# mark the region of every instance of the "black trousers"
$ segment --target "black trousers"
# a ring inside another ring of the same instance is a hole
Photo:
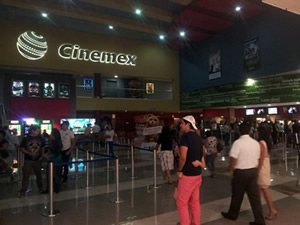
[[[67,180],[68,176],[69,166],[68,164],[66,165],[61,166],[61,174],[63,169],[63,180]],[[60,152],[62,153],[62,162],[69,162],[69,159],[71,154],[67,155],[66,156],[66,152],[70,149]]]
[[[253,168],[251,169],[240,170],[238,169],[234,170],[234,176],[232,180],[232,196],[231,201],[230,208],[228,212],[229,216],[233,218],[237,218],[239,214],[240,209],[243,199],[245,191],[248,196],[252,211],[254,216],[255,222],[260,224],[265,225],[262,208],[257,181],[257,168]]]

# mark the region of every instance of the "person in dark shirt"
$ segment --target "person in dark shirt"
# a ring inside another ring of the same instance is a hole
[[[179,180],[178,185],[177,193],[177,197],[176,201],[180,219],[180,224],[183,225],[200,225],[200,203],[199,196],[200,188],[202,181],[202,169],[205,165],[203,154],[203,143],[200,136],[196,134],[197,128],[195,124],[195,120],[193,116],[186,116],[182,119],[181,126],[181,130],[184,134],[181,136],[180,143],[179,165],[178,168],[177,176]],[[190,219],[189,212],[189,208],[191,212],[191,217]]]
[[[42,193],[48,193],[49,191],[49,162],[58,162],[62,161],[62,142],[61,138],[60,133],[55,127],[50,134],[49,139],[50,139],[48,151],[44,156],[48,161],[47,170],[47,189]],[[53,168],[54,192],[59,193],[60,189],[61,180],[60,171],[60,166],[54,165]]]
[[[6,133],[4,130],[0,130],[0,169],[7,170],[8,176],[9,174],[12,183],[14,180],[12,168],[11,169],[12,163],[12,159],[11,155],[10,155],[8,150],[9,142],[5,139]]]
[[[34,125],[30,127],[29,131],[29,135],[26,137],[24,137],[21,143],[20,148],[24,155],[23,177],[22,181],[22,185],[21,189],[19,193],[19,197],[24,197],[28,186],[29,180],[32,170],[34,171],[36,178],[36,182],[40,193],[42,193],[42,184],[41,163],[42,157],[44,153],[44,148],[45,144],[43,139],[40,135],[40,127]]]
[[[162,170],[164,174],[164,178],[166,178],[168,183],[170,184],[172,183],[171,176],[171,170],[175,169],[174,168],[174,156],[172,148],[172,138],[170,129],[168,126],[164,126],[162,130],[162,132],[159,136],[156,147],[156,150],[158,150],[160,145],[161,154],[160,157]]]

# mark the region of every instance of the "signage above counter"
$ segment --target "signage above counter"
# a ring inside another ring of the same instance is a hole
[[[253,85],[249,85],[245,82],[238,82],[214,87],[201,89],[189,92],[181,93],[181,110],[198,109],[206,108],[223,107],[266,104],[276,103],[299,102],[300,90],[300,73],[292,74],[266,77],[257,79]]]

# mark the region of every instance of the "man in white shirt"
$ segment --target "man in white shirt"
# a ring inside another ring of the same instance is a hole
[[[96,122],[92,128],[92,133],[95,134],[99,134],[101,129],[100,128],[100,127]]]
[[[71,153],[75,147],[75,137],[73,131],[69,130],[69,123],[68,121],[64,121],[61,125],[60,135],[61,135],[62,142],[63,146],[62,151],[62,161],[65,162],[69,162],[69,160]],[[63,182],[67,182],[68,176],[68,165],[63,165],[61,169],[61,173],[63,169],[64,170],[63,177]]]
[[[105,132],[104,136],[105,138],[106,145],[110,146],[109,147],[109,151],[110,155],[111,156],[115,157],[113,149],[113,139],[115,135],[113,128],[112,130],[112,126],[113,125],[109,124],[106,131]]]
[[[257,182],[257,169],[259,161],[260,155],[260,146],[258,142],[249,136],[249,132],[252,124],[248,121],[246,121],[240,125],[240,138],[234,142],[232,147],[230,151],[230,164],[229,168],[230,174],[232,178],[232,195],[230,207],[228,212],[221,212],[222,216],[228,219],[236,220],[238,216],[245,192],[247,193],[255,220],[254,222],[250,222],[249,225],[265,225],[258,187]]]

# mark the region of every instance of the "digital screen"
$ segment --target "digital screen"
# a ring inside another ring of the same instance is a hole
[[[255,111],[254,109],[246,109],[246,115],[254,115]]]
[[[40,84],[37,82],[29,82],[28,85],[28,95],[32,97],[36,97],[40,96]]]
[[[35,118],[25,118],[22,120],[26,122],[24,123],[29,126],[32,125],[36,125],[37,124]]]
[[[12,95],[15,96],[24,96],[24,85],[23,81],[13,81],[12,86]]]
[[[61,119],[61,124],[64,121],[68,121],[69,123],[69,128],[73,130],[74,134],[84,134],[85,128],[89,125],[87,124],[91,124],[93,125],[96,121],[96,119],[92,118],[69,118],[65,119]]]
[[[46,133],[50,135],[52,131],[53,127],[52,124],[41,124],[41,132],[44,133],[42,132],[46,131]]]
[[[55,96],[55,84],[50,82],[45,82],[44,85],[44,97],[49,98],[54,98]]]
[[[268,114],[277,114],[278,112],[277,108],[275,107],[271,108],[268,108]]]
[[[13,131],[11,130],[15,129],[17,130],[17,136],[21,136],[21,124],[10,124],[9,126],[9,130]]]
[[[92,91],[93,89],[93,79],[90,79],[84,78],[84,91]]]
[[[257,114],[260,115],[265,114],[265,110],[262,108],[258,109],[257,110]]]
[[[59,86],[59,97],[62,98],[69,98],[70,96],[70,85],[68,84],[64,84],[60,83]]]
[[[297,113],[297,111],[296,107],[289,107],[288,109],[288,113],[291,114]]]

